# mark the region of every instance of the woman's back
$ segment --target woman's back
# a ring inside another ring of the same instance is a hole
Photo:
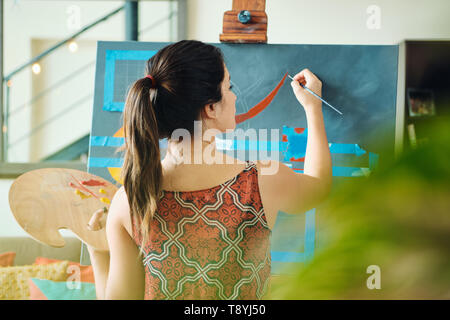
[[[268,293],[270,280],[270,238],[271,230],[268,226],[259,191],[257,165],[253,162],[248,161],[238,164],[221,167],[221,172],[216,172],[219,168],[199,166],[193,171],[185,170],[184,175],[203,177],[196,182],[190,181],[179,175],[175,183],[181,190],[165,190],[163,182],[163,191],[150,226],[150,237],[144,245],[143,263],[145,270],[145,299],[261,299]],[[130,215],[131,236],[139,248],[142,240],[138,222]],[[241,169],[237,174],[214,186],[205,188],[200,186],[210,186],[217,176],[224,174],[227,178],[236,168]],[[214,175],[208,175],[207,170],[216,169]],[[166,179],[162,179],[167,183],[170,178],[170,172]],[[201,169],[206,170],[200,175]]]
[[[163,178],[162,189],[170,191],[193,191],[207,189],[214,187],[227,181],[232,179],[242,172],[247,167],[247,162],[229,156],[218,151],[216,153],[223,155],[224,164],[193,165],[181,166],[175,168],[169,164],[165,164],[166,157],[162,162],[163,166]],[[276,218],[278,210],[274,206],[274,202],[272,199],[272,194],[267,186],[270,182],[267,176],[261,175],[261,164],[257,161],[253,161],[258,173],[258,184],[261,195],[261,199],[268,225],[272,231]]]

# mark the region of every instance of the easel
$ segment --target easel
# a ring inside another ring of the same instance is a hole
[[[223,22],[223,32],[220,36],[220,42],[237,43],[267,43],[267,15],[265,12],[265,8],[266,0],[233,0],[232,11],[225,11]],[[271,285],[280,286],[283,280],[282,276],[276,275],[271,275]]]
[[[224,12],[223,25],[223,32],[220,36],[220,42],[241,43],[267,43],[267,15],[265,11],[266,0],[233,0],[232,10]]]

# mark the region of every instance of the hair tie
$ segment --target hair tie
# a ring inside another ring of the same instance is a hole
[[[153,76],[149,75],[146,75],[145,78],[147,78],[151,79],[152,83],[152,88],[156,88],[156,81]]]

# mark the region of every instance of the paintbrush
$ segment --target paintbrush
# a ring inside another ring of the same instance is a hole
[[[319,99],[324,103],[340,114],[343,115],[343,113],[341,112],[326,101],[323,99],[318,95],[308,88],[298,81],[298,82],[302,88],[303,88],[313,95]],[[292,76],[288,75],[293,81],[297,81]]]

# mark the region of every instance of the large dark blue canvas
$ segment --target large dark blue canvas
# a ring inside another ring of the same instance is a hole
[[[223,51],[237,98],[236,106],[237,114],[245,113],[262,100],[279,84],[287,73],[293,75],[307,67],[323,81],[322,96],[331,104],[343,112],[342,116],[324,105],[323,110],[326,129],[332,155],[334,181],[364,176],[376,167],[377,163],[394,154],[394,143],[396,108],[398,46],[350,45],[281,45],[259,44],[214,44]],[[121,154],[115,150],[123,144],[123,136],[119,133],[122,126],[122,113],[127,90],[132,82],[144,75],[145,61],[168,43],[141,42],[98,42],[94,101],[88,167],[89,172],[115,182],[122,163]],[[305,113],[292,92],[290,79],[286,79],[268,107],[253,117],[237,125],[237,129],[269,129],[279,129],[279,140],[263,146],[251,138],[246,141],[228,140],[226,136],[219,137],[218,141],[227,142],[218,147],[242,158],[253,160],[250,150],[268,149],[271,159],[275,156],[296,171],[302,172],[307,133]],[[315,223],[316,209],[303,214],[290,215],[280,212],[272,234],[272,274],[288,272],[283,267],[300,264],[312,258],[317,245],[318,236]],[[381,149],[377,138],[382,136],[384,144],[392,146],[391,150]],[[237,150],[245,150],[244,154],[233,153]],[[163,157],[165,141],[161,140]]]

